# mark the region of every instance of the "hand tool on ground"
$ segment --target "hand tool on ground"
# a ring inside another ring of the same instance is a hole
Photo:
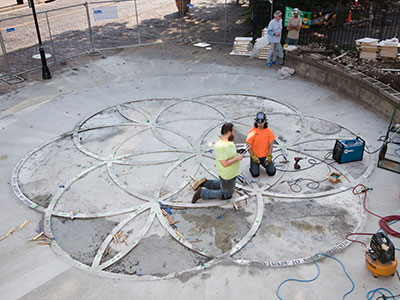
[[[302,167],[299,165],[299,161],[304,158],[299,157],[296,157],[294,158],[295,162],[294,167],[295,169],[299,169]]]

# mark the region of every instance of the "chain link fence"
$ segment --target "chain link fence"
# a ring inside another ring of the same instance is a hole
[[[241,36],[250,31],[250,25],[243,25],[248,10],[235,0],[201,0],[192,5],[189,0],[110,0],[106,1],[88,2],[42,11],[37,11],[37,15],[43,47],[48,57],[49,65],[86,53],[93,55],[98,54],[107,49],[117,49],[155,43],[185,41],[204,41],[216,43],[232,43],[235,36]],[[0,19],[0,44],[1,48],[0,65],[0,79],[14,77],[33,70],[41,68],[41,60],[33,58],[38,52],[38,40],[32,14],[29,14]]]

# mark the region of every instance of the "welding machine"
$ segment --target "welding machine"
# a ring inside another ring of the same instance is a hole
[[[337,140],[333,149],[333,159],[340,164],[349,162],[358,161],[362,160],[363,158],[364,149],[365,145],[365,141],[360,137],[356,137],[355,139],[347,140]]]
[[[395,256],[395,248],[393,244],[385,232],[380,232],[373,235],[370,243],[370,247],[366,255],[366,265],[369,270],[373,273],[374,277],[383,276],[392,276],[395,274],[398,262]]]

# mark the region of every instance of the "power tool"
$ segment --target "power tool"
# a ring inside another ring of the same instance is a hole
[[[365,141],[360,137],[356,137],[355,139],[345,140],[336,140],[333,150],[333,159],[340,164],[349,162],[358,161],[362,160],[363,158],[364,149],[365,145]]]
[[[302,167],[299,165],[299,161],[304,158],[299,157],[296,157],[294,158],[295,162],[294,167],[295,169],[299,169]]]
[[[370,248],[366,254],[366,265],[368,269],[372,272],[375,278],[382,276],[392,276],[395,274],[398,262],[395,256],[395,248],[393,244],[385,232],[378,232],[372,236],[370,244]]]

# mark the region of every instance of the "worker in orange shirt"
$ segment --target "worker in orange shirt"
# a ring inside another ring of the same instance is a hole
[[[249,132],[247,136],[246,143],[251,146],[249,150],[250,158],[250,172],[254,178],[260,176],[260,164],[265,168],[268,175],[270,176],[274,176],[276,172],[276,169],[272,160],[273,143],[275,139],[274,134],[270,128],[268,128],[268,124],[266,116],[264,112],[258,112],[256,116],[254,126]]]

